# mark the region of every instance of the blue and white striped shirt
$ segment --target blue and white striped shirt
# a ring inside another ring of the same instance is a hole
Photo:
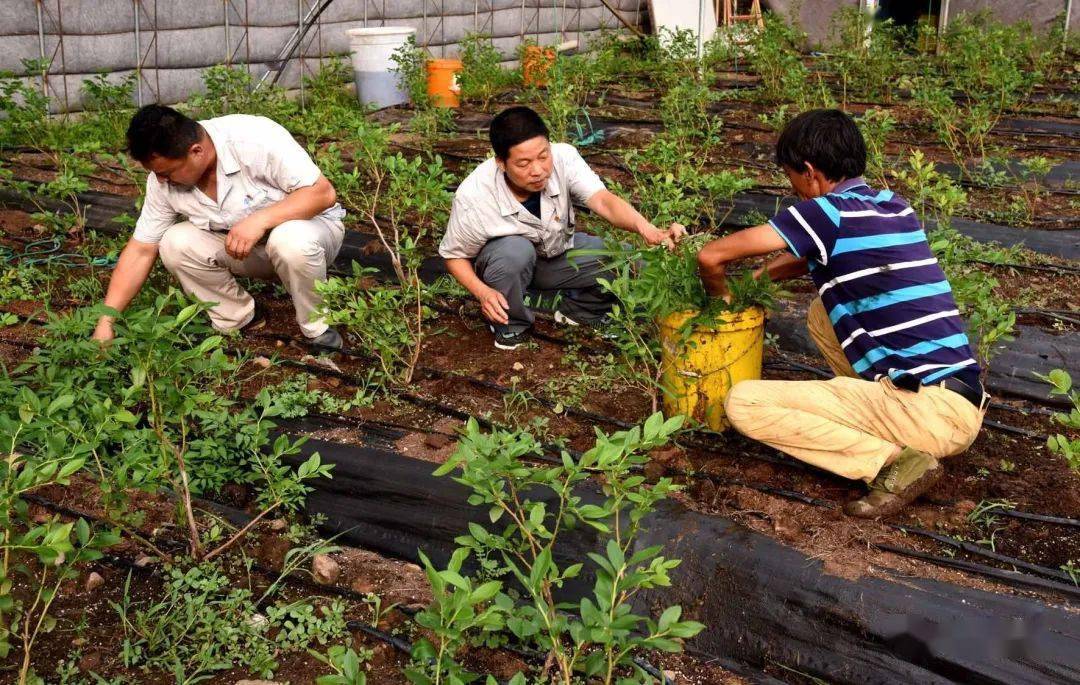
[[[978,387],[979,370],[950,286],[911,207],[891,191],[873,191],[861,177],[842,182],[828,195],[797,203],[768,222],[782,236],[795,256],[807,259],[813,279],[847,359],[858,374],[868,380],[887,375],[894,379],[909,373],[928,385],[954,375],[973,387]]]

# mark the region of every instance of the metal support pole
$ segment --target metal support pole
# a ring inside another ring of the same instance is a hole
[[[135,45],[134,49],[136,82],[136,89],[137,103],[140,109],[143,105],[142,72],[141,65],[140,19],[139,0],[132,0],[132,4],[134,17],[134,41]]]
[[[301,107],[305,107],[304,76],[304,48],[301,39],[301,43],[298,47],[298,54],[300,99]],[[303,0],[297,0],[297,18],[298,24],[297,29],[298,33],[303,31]]]
[[[697,59],[700,65],[703,55],[703,45],[704,13],[705,3],[710,0],[699,0],[698,14],[697,39]]]
[[[878,7],[878,0],[861,0],[862,8],[866,21],[866,25],[864,35],[864,41],[863,45],[865,49],[869,49],[871,45],[871,40],[874,20]]]
[[[64,42],[64,35],[61,0],[57,0],[56,7],[56,15],[55,22],[58,42],[57,46],[60,57],[60,71],[63,87],[63,110],[65,119],[70,110],[70,106],[68,88],[68,72],[66,66],[66,54]]]
[[[38,34],[39,42],[39,55],[41,64],[43,68],[40,75],[42,92],[45,97],[48,98],[47,68],[44,67],[46,59],[45,50],[45,41],[42,0],[36,0],[35,4],[37,17]]]
[[[938,22],[938,30],[936,52],[939,56],[943,51],[943,41],[944,35],[947,29],[949,17],[949,0],[941,0]]]
[[[1062,54],[1065,54],[1068,44],[1069,30],[1070,32],[1071,15],[1073,0],[1066,0],[1063,31],[1062,48]]]
[[[223,18],[225,45],[225,65],[230,66],[232,57],[230,24],[229,19],[229,0],[223,0]]]

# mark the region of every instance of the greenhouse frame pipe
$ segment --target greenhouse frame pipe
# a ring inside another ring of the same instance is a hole
[[[300,24],[279,51],[276,57],[268,65],[268,69],[259,79],[253,90],[257,90],[269,79],[269,86],[276,85],[287,64],[312,27],[333,0],[318,0],[317,4],[313,6]],[[367,1],[365,0],[365,13]]]

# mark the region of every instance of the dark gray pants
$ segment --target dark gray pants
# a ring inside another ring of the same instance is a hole
[[[559,294],[558,310],[577,322],[586,324],[596,322],[611,310],[615,299],[597,284],[597,278],[612,276],[599,257],[587,256],[571,259],[565,254],[550,258],[539,257],[533,244],[524,236],[507,236],[488,241],[474,261],[474,269],[483,282],[503,294],[509,306],[509,324],[495,327],[500,332],[518,333],[531,327],[535,317],[525,302],[526,291],[535,292],[542,297]],[[579,232],[574,234],[572,249],[603,249],[603,239]]]

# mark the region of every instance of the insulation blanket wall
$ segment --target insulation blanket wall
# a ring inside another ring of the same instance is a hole
[[[1080,624],[1069,609],[1028,598],[991,593],[929,579],[905,578],[900,582],[874,577],[847,579],[825,573],[821,562],[722,517],[699,514],[669,500],[648,518],[639,545],[663,544],[666,556],[684,560],[675,571],[673,587],[648,591],[638,597],[638,611],[653,611],[676,602],[709,627],[693,641],[691,647],[757,667],[782,664],[808,676],[834,683],[1068,683],[1080,679]],[[308,513],[326,515],[325,533],[341,534],[341,541],[415,562],[420,547],[440,565],[454,549],[453,538],[466,530],[469,522],[489,525],[486,508],[467,505],[467,490],[449,479],[431,476],[436,465],[379,449],[310,440],[299,459],[315,451],[335,466],[332,479],[313,481],[315,491],[308,497]],[[598,545],[592,534],[571,530],[556,555],[562,564],[580,561]],[[566,601],[588,590],[584,581],[566,589]]]
[[[104,71],[118,81],[143,62],[144,97],[167,103],[178,102],[201,89],[201,72],[207,67],[225,62],[249,64],[253,76],[259,78],[298,25],[298,4],[293,0],[227,0],[196,0],[180,3],[155,0],[41,0],[46,56],[51,58],[51,85],[58,108],[66,96],[69,109],[80,109],[82,81]],[[537,0],[494,0],[482,3],[464,0],[334,0],[304,40],[302,54],[308,58],[349,53],[346,29],[364,26],[409,26],[417,29],[417,40],[437,57],[457,56],[456,43],[471,31],[492,35],[494,44],[506,57],[513,57],[522,35],[546,45],[577,38],[586,43],[603,29],[620,28],[620,22],[600,0],[570,0],[554,3]],[[22,73],[22,60],[40,57],[37,0],[5,0],[0,5],[0,69]],[[647,14],[641,0],[608,0],[629,23],[640,24]],[[299,85],[300,67],[295,58],[284,71],[278,84],[290,88]],[[140,8],[138,44],[135,33],[135,8]],[[304,0],[302,13],[315,2]]]

